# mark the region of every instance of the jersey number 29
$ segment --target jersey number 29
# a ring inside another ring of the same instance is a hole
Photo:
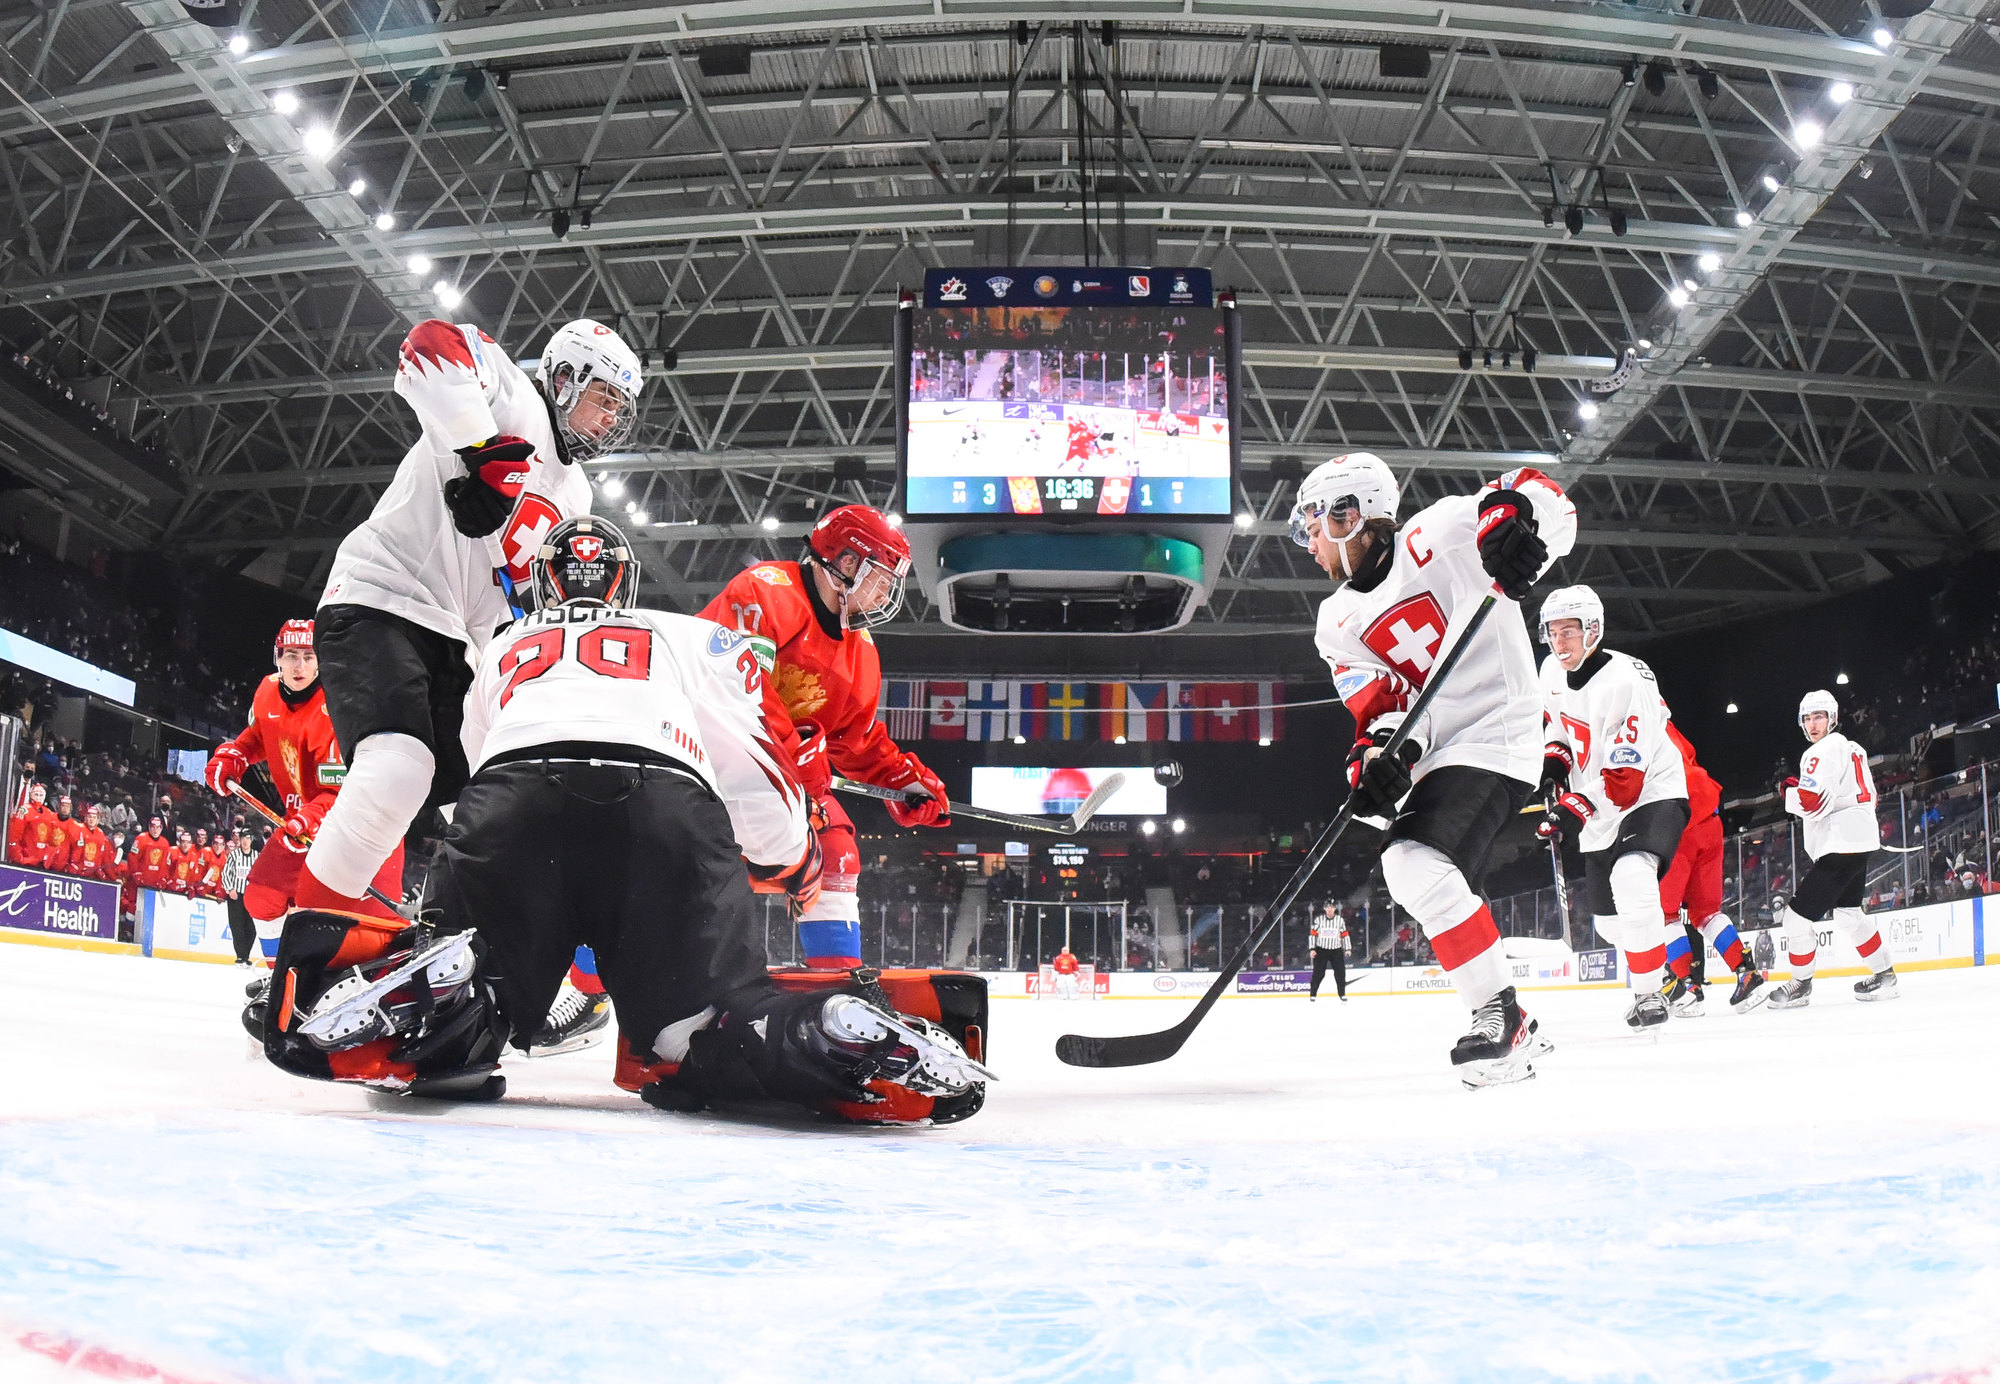
[[[652,646],[652,631],[641,627],[599,626],[579,635],[574,646],[575,660],[588,670],[605,677],[642,680],[649,675]],[[566,649],[568,630],[561,627],[546,628],[514,644],[501,657],[498,670],[506,680],[500,695],[500,706],[504,708],[521,685],[542,675],[562,659]]]

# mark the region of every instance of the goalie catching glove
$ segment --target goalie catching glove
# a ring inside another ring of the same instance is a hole
[[[518,437],[500,435],[457,452],[469,474],[448,480],[443,487],[444,497],[457,531],[468,538],[484,538],[503,527],[530,475],[530,464],[535,454],[534,444]]]
[[[1497,489],[1481,497],[1475,535],[1483,569],[1509,598],[1518,601],[1528,594],[1550,556],[1547,544],[1538,536],[1538,524],[1528,498],[1513,490]]]
[[[943,826],[949,823],[949,800],[943,781],[913,754],[905,753],[882,777],[882,786],[894,789],[916,789],[929,796],[913,801],[887,801],[885,805],[892,819],[901,827],[926,826]]]
[[[1411,791],[1413,781],[1409,770],[1422,757],[1422,748],[1413,738],[1405,740],[1395,755],[1385,754],[1384,748],[1394,731],[1385,728],[1371,732],[1368,738],[1356,742],[1347,756],[1347,774],[1356,817],[1393,819],[1403,798]]]

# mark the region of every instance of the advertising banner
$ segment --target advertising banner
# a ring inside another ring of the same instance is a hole
[[[0,865],[0,926],[56,935],[113,942],[117,940],[117,889],[116,885]]]
[[[139,939],[144,954],[168,959],[191,960],[234,961],[234,951],[225,902],[150,890],[140,890]]]

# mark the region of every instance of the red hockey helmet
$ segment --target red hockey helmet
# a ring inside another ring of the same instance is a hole
[[[538,610],[575,601],[625,608],[632,606],[638,591],[640,567],[623,532],[607,518],[584,514],[564,521],[551,530],[529,563],[531,586]]]
[[[276,637],[274,645],[274,659],[288,650],[297,650],[309,653],[314,652],[314,621],[310,619],[294,618],[284,622]]]
[[[866,505],[848,505],[834,509],[820,519],[808,534],[808,558],[824,569],[842,590],[841,617],[848,628],[872,627],[893,619],[904,603],[904,583],[912,566],[910,543],[882,512]],[[858,608],[858,598],[866,598],[879,589],[885,591],[870,608]],[[844,559],[851,555],[856,559],[851,574],[842,570]]]

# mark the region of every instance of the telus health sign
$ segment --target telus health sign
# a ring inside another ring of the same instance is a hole
[[[117,886],[108,883],[78,879],[8,866],[0,866],[0,926],[68,936],[113,941],[117,939]]]

